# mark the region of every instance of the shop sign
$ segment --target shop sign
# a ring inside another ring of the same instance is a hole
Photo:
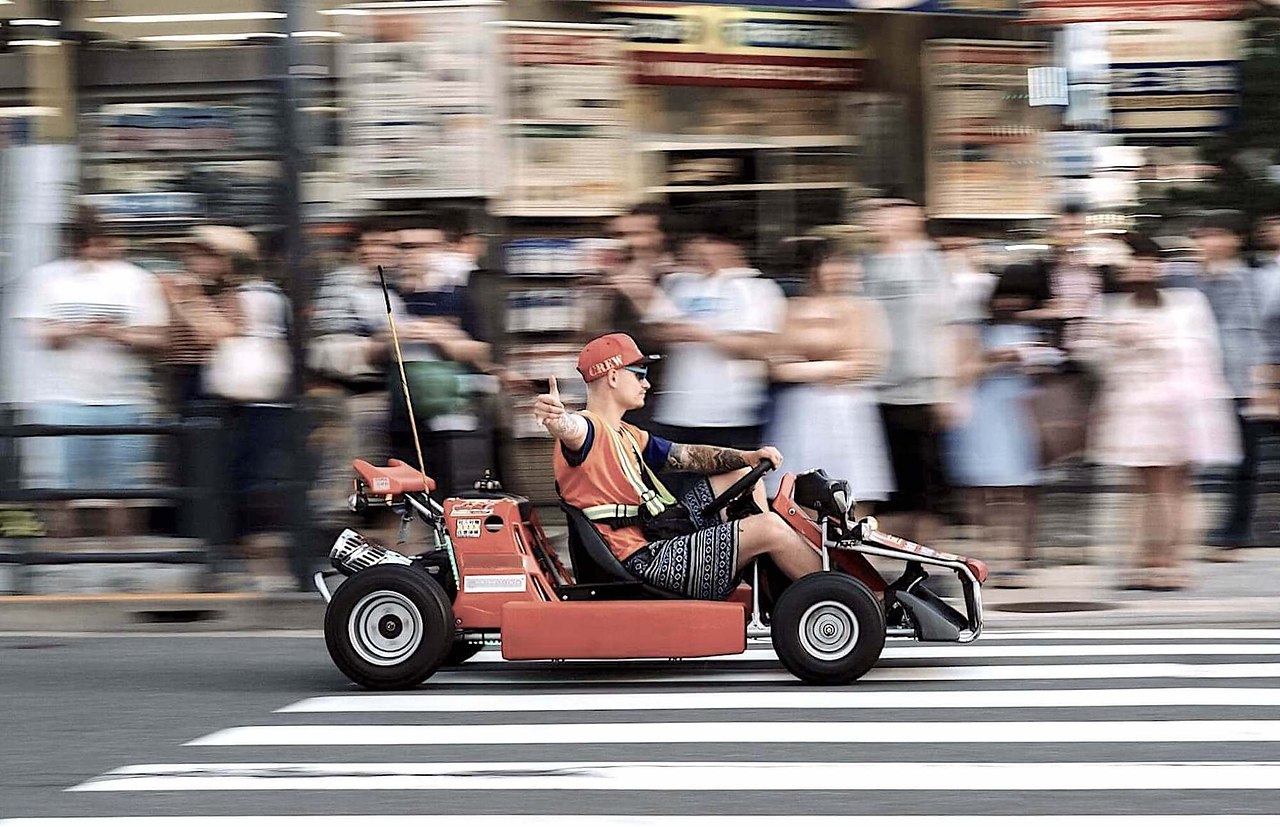
[[[623,27],[631,58],[631,70],[634,82],[646,84],[808,89],[853,89],[862,85],[867,54],[859,32],[837,16],[781,13],[737,7],[717,7],[689,5],[616,5],[602,7],[606,23]]]
[[[1144,0],[1140,3],[1133,0],[1026,0],[1029,23],[1048,25],[1061,25],[1090,22],[1139,22],[1229,20],[1239,16],[1246,6],[1245,0]]]
[[[1166,136],[1198,136],[1222,131],[1231,125],[1238,102],[1238,70],[1242,44],[1243,24],[1232,20],[1149,24],[1117,24],[1110,27],[1107,38],[1110,62],[1108,98],[1113,132],[1129,135]]]
[[[732,0],[685,0],[692,4],[715,6],[749,5],[755,8],[775,8],[799,11],[871,11],[1012,17],[1021,15],[1022,0],[763,0],[746,4],[736,3]]]

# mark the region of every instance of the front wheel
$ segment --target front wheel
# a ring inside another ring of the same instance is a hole
[[[780,596],[772,614],[772,641],[779,660],[794,676],[808,683],[826,685],[847,684],[859,678],[875,665],[884,646],[886,635],[885,619],[880,603],[865,585],[849,576],[839,572],[816,572],[792,583]]]
[[[326,611],[324,627],[326,644],[334,663],[348,678],[365,687],[377,690],[396,690],[413,688],[423,682],[438,669],[449,652],[454,638],[454,617],[448,596],[438,582],[425,573],[409,566],[376,565],[350,577],[336,592]]]

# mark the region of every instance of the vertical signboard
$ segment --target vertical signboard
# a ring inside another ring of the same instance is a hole
[[[611,26],[547,23],[509,23],[503,28],[502,47],[505,59],[507,119],[504,124],[507,163],[505,187],[494,211],[501,215],[533,216],[607,215],[621,211],[629,200],[630,153],[625,120],[624,82],[625,66],[621,30]]]
[[[1222,131],[1231,125],[1238,102],[1238,74],[1244,23],[1236,21],[1186,21],[1154,23],[1117,23],[1109,25],[1107,47],[1110,60],[1108,99],[1111,116],[1111,131],[1119,134],[1147,137],[1196,137]]]
[[[344,16],[347,39],[340,52],[346,102],[345,141],[349,169],[361,197],[378,199],[487,196],[499,186],[494,164],[497,88],[494,22],[500,2],[470,2],[385,10],[361,9],[361,13]]]
[[[1050,55],[1046,44],[997,41],[940,40],[927,42],[925,54],[926,108],[929,119],[926,150],[927,206],[930,216],[942,218],[1022,219],[1047,215],[1049,193],[1043,183],[1045,146],[1028,98],[1028,70],[1049,65]]]

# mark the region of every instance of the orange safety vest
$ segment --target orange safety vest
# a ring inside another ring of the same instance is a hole
[[[674,500],[644,463],[642,454],[649,441],[649,433],[624,421],[613,434],[598,415],[584,409],[578,413],[591,422],[594,433],[592,447],[581,465],[571,465],[565,457],[562,446],[557,442],[554,449],[553,466],[561,498],[569,505],[587,512],[605,506],[617,506],[631,514],[639,514],[648,509],[657,514]],[[647,543],[640,526],[611,527],[606,522],[595,522],[596,526],[615,557],[623,561]]]

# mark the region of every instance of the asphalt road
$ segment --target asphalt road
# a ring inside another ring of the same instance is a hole
[[[704,816],[770,816],[814,816],[813,824],[851,824],[847,817],[930,816],[1005,817],[952,823],[1011,824],[1046,815],[1071,816],[1063,824],[1156,823],[1139,816],[1206,816],[1185,823],[1226,824],[1221,814],[1266,815],[1238,823],[1275,823],[1280,814],[1280,632],[1264,630],[1113,630],[994,634],[967,648],[892,643],[879,667],[853,687],[815,690],[792,681],[763,651],[708,663],[515,665],[500,663],[491,652],[460,670],[443,672],[417,692],[382,696],[356,690],[331,665],[319,636],[0,636],[0,827],[103,825],[223,825],[231,821],[195,817],[260,816],[235,823],[277,825],[536,824],[513,815],[581,816],[547,821],[562,826],[613,823],[604,816],[630,816],[626,824],[708,824]]]

